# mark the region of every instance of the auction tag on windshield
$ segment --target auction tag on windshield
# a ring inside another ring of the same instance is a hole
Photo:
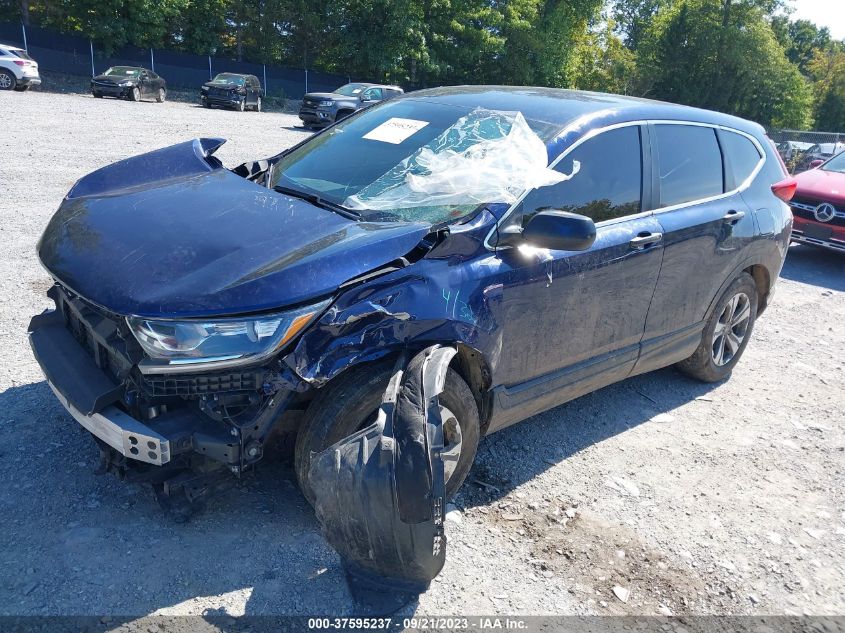
[[[427,126],[428,122],[403,118],[398,118],[394,117],[386,121],[363,136],[364,139],[372,140],[394,144],[399,144],[421,129]]]

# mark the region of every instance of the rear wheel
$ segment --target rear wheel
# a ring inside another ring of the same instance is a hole
[[[14,90],[17,84],[17,80],[15,76],[11,73],[9,71],[0,69],[0,90]]]
[[[350,370],[341,375],[317,393],[306,412],[296,440],[295,467],[301,491],[312,506],[315,498],[308,482],[308,472],[312,453],[319,452],[374,422],[385,390],[393,370],[392,364],[384,363]],[[444,390],[439,397],[444,436],[443,456],[447,497],[451,497],[460,487],[468,474],[476,455],[480,432],[479,417],[476,403],[468,384],[451,368],[447,374]]]
[[[750,338],[757,313],[758,297],[756,284],[752,276],[743,272],[728,288],[719,299],[704,329],[701,342],[693,355],[677,364],[678,369],[691,376],[705,382],[715,382],[728,378],[744,351]]]

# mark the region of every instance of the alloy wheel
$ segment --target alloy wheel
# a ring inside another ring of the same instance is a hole
[[[721,313],[714,329],[711,349],[712,359],[717,366],[724,366],[731,362],[738,352],[746,336],[750,322],[751,304],[749,297],[744,293],[740,292],[733,296],[728,302]]]
[[[12,84],[11,78],[8,74],[4,73],[0,73],[0,89],[9,89]]]
[[[446,407],[441,404],[439,408],[442,422],[444,447],[441,453],[441,457],[444,464],[444,481],[448,482],[456,470],[461,454],[463,437],[459,421],[455,415]]]

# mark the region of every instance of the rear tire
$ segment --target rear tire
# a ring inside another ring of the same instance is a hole
[[[308,472],[312,452],[319,452],[372,423],[393,371],[393,363],[381,363],[348,370],[318,392],[306,411],[296,439],[295,456],[295,468],[301,491],[310,504],[314,505],[314,495],[308,482]],[[444,423],[444,455],[449,454],[450,439],[459,449],[456,463],[452,461],[452,473],[446,481],[447,498],[452,497],[460,487],[468,474],[476,455],[480,432],[478,409],[470,388],[457,372],[449,368],[443,392],[439,396],[440,404],[453,414],[458,423],[456,430],[453,425],[449,434]]]
[[[758,299],[756,283],[750,274],[743,272],[727,289],[718,300],[702,334],[702,340],[695,352],[688,358],[675,365],[682,372],[703,382],[717,382],[728,378],[741,357],[749,341],[757,315]]]
[[[17,80],[15,76],[11,73],[5,70],[0,70],[0,90],[14,90],[17,85]]]

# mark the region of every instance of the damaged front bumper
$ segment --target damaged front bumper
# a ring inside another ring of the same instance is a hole
[[[113,348],[114,324],[107,320],[84,315],[61,290],[54,287],[50,294],[57,302],[57,309],[33,317],[29,326],[29,340],[33,353],[45,376],[47,382],[69,414],[99,442],[101,448],[110,453],[108,461],[130,469],[133,463],[166,467],[173,469],[193,467],[198,459],[215,462],[232,470],[239,470],[244,464],[240,434],[225,425],[210,419],[188,405],[169,408],[166,404],[153,407],[144,420],[129,403],[137,398],[137,393],[131,390],[132,380],[119,380],[114,376],[121,373],[119,355]],[[82,344],[68,323],[68,319],[75,319],[88,344]],[[176,399],[160,399],[160,401],[174,403]]]

